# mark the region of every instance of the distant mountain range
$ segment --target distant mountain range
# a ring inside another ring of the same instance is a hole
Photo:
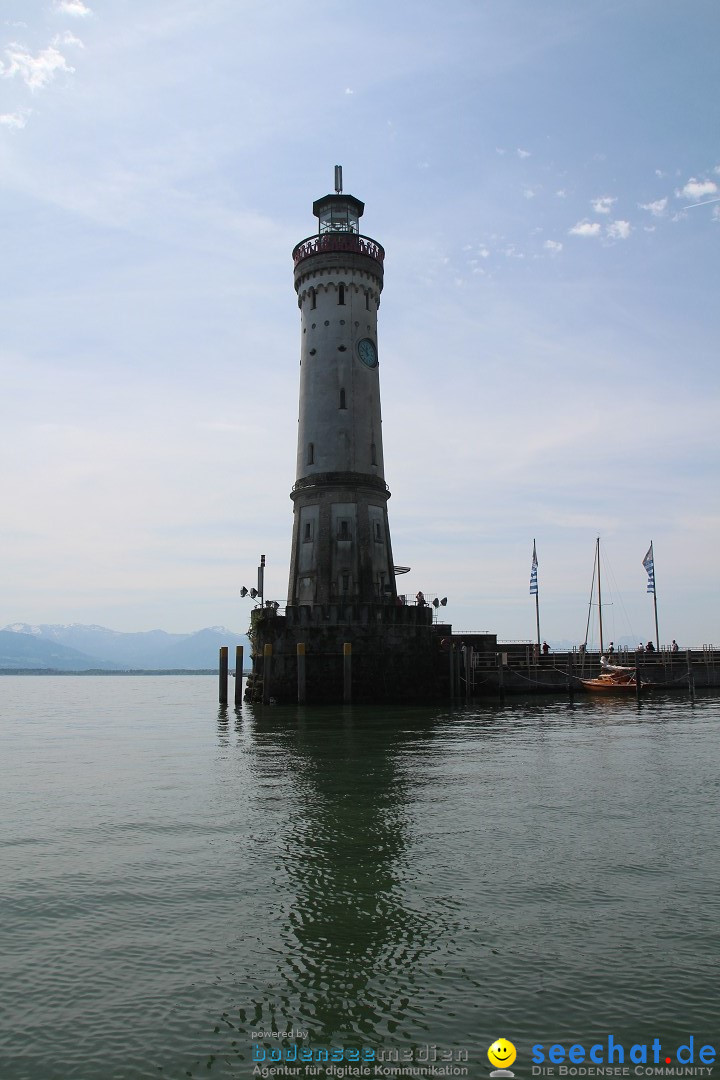
[[[226,645],[231,648],[230,665],[234,663],[233,649],[237,645],[245,646],[245,663],[249,660],[249,639],[223,627],[211,627],[187,634],[173,634],[160,630],[132,633],[114,631],[101,626],[80,624],[60,625],[13,623],[0,630],[0,670],[17,669],[59,670],[64,671],[141,669],[146,670],[173,669],[195,670],[218,667],[219,646]]]

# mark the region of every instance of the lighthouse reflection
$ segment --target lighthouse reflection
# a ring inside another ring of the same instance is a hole
[[[283,803],[281,843],[274,844],[278,890],[284,909],[275,923],[278,959],[275,983],[254,1006],[256,1028],[280,1016],[308,1030],[310,1040],[360,1042],[398,1032],[412,1010],[410,996],[415,962],[427,951],[433,936],[433,920],[414,907],[407,886],[411,873],[408,855],[412,840],[408,807],[414,797],[414,779],[409,764],[432,736],[432,724],[416,712],[410,725],[400,717],[391,723],[377,710],[299,711],[298,722],[290,719],[289,710],[255,710],[252,765],[258,782],[270,785],[271,799]],[[402,990],[389,974],[403,968]],[[424,1027],[416,1015],[411,1019],[415,1034]]]

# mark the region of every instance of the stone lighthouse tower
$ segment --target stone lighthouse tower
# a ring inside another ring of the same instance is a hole
[[[442,694],[448,665],[439,643],[452,629],[433,622],[433,608],[419,598],[411,604],[397,594],[387,510],[389,494],[384,474],[379,378],[381,364],[376,320],[383,286],[384,251],[380,244],[359,232],[364,203],[342,191],[342,170],[336,166],[335,191],[312,204],[319,225],[315,234],[299,243],[293,251],[294,281],[301,317],[301,360],[297,459],[292,498],[294,510],[288,596],[284,611],[271,601],[251,612],[253,676],[246,692],[252,700],[319,703],[429,700]]]
[[[291,496],[295,505],[288,606],[348,602],[376,603],[397,598],[387,513],[389,493],[384,476],[380,399],[377,315],[383,283],[384,250],[376,241],[360,234],[359,221],[365,206],[359,199],[342,192],[342,169],[335,167],[335,191],[312,204],[318,223],[317,234],[299,243],[293,251],[295,285],[301,317],[301,368],[296,479]]]

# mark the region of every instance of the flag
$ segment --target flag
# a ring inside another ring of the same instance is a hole
[[[655,591],[654,558],[652,542],[643,560],[643,565],[646,570],[648,575],[647,592],[654,595]]]
[[[533,554],[530,579],[530,595],[538,595],[538,590],[537,574],[538,562],[536,552],[535,541],[533,547]]]

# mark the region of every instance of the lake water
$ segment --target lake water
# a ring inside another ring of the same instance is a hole
[[[532,1045],[607,1042],[608,1034],[627,1048],[658,1038],[673,1057],[680,1043],[718,1044],[720,927],[720,697],[699,697],[693,707],[684,695],[645,700],[513,700],[455,708],[264,708],[218,710],[216,677],[5,677],[0,678],[2,750],[0,1069],[2,1080],[133,1080],[148,1077],[252,1077],[258,1051],[301,1046],[413,1051],[416,1059],[466,1050],[465,1076],[488,1076],[487,1046],[501,1035],[517,1046],[516,1076],[530,1078]],[[308,1033],[279,1040],[256,1032],[290,1030]]]

